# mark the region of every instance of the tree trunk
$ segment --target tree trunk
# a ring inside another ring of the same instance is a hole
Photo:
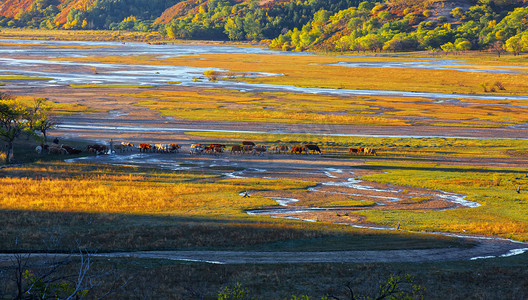
[[[13,149],[14,145],[13,142],[8,142],[8,145],[6,147],[7,149],[5,163],[8,164],[9,164],[12,159],[14,158]]]

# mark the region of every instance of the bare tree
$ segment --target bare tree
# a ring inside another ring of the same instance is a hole
[[[502,52],[504,52],[504,43],[501,41],[495,41],[495,42],[491,44],[488,48],[488,51],[492,52],[496,52],[499,58],[500,58]]]
[[[391,299],[423,299],[423,287],[413,284],[411,276],[407,275],[402,276],[394,275],[390,275],[388,279],[385,281],[380,282],[376,296],[372,297],[362,297],[356,298],[354,294],[351,282],[348,282],[345,286],[347,289],[347,299],[351,300],[362,299],[376,300]],[[328,298],[338,300],[342,300],[335,296],[329,296]]]
[[[10,288],[13,299],[18,300],[29,299],[52,300],[76,300],[85,298],[102,299],[113,294],[127,285],[129,281],[119,284],[115,277],[112,282],[111,275],[116,275],[118,272],[108,271],[100,271],[92,272],[92,268],[93,264],[92,259],[93,254],[88,251],[80,249],[78,254],[24,254],[18,253],[13,255],[10,279],[15,285]],[[73,272],[71,270],[72,266],[78,262],[77,271]],[[106,283],[105,291],[101,286],[101,281]]]

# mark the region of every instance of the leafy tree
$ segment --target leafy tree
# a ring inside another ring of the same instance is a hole
[[[466,51],[471,49],[472,45],[468,40],[462,39],[457,39],[455,42],[454,46],[457,51]]]
[[[522,51],[523,51],[525,47],[524,46],[521,37],[521,35],[515,35],[508,39],[504,45],[504,49],[509,52],[511,52],[515,55],[517,55]]]
[[[28,109],[13,97],[3,93],[0,93],[0,138],[4,140],[7,143],[6,148],[6,154],[5,163],[8,164],[14,157],[14,142],[23,132],[27,127],[27,122],[29,114]]]
[[[30,110],[28,118],[28,124],[30,129],[34,131],[38,131],[42,133],[43,139],[44,144],[47,144],[47,132],[56,126],[58,122],[55,117],[55,116],[51,111],[51,107],[46,103],[47,99],[45,98],[35,98],[33,106]]]
[[[228,36],[230,40],[241,40],[244,36],[244,30],[243,26],[244,26],[242,19],[240,17],[236,16],[236,17],[228,19],[224,27],[224,31]]]
[[[442,45],[441,44],[441,49],[445,52],[447,53],[455,51],[455,45],[451,42],[447,42],[449,43],[446,43]]]

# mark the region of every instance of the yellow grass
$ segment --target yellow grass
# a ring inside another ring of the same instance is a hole
[[[151,91],[134,94],[115,94],[111,96],[146,100],[137,102],[136,105],[149,108],[168,116],[181,119],[268,122],[297,123],[348,124],[402,125],[424,124],[442,126],[466,126],[501,127],[516,123],[525,124],[528,120],[528,101],[488,100],[462,100],[458,103],[441,103],[431,99],[404,97],[378,97],[311,95],[292,93],[252,93],[215,89],[179,89],[175,91]]]
[[[268,122],[294,123],[351,124],[405,125],[407,123],[400,120],[400,117],[388,117],[374,114],[380,109],[357,97],[342,97],[280,93],[249,93],[233,91],[213,90],[201,90],[199,91],[178,91],[146,92],[135,94],[117,94],[112,96],[146,99],[150,100],[138,102],[137,105],[156,110],[165,115],[181,119]]]
[[[76,103],[70,103],[60,102],[62,103],[51,101],[47,99],[43,102],[47,106],[51,108],[51,112],[58,114],[75,114],[85,112],[93,112],[94,110],[84,105]],[[34,106],[35,97],[23,96],[17,96],[17,100],[21,101],[25,105],[32,107]]]
[[[264,179],[222,179],[215,175],[197,175],[173,172],[164,172],[144,174],[144,169],[125,168],[118,172],[113,168],[104,168],[98,167],[90,171],[93,166],[87,165],[64,166],[60,165],[48,167],[43,166],[12,168],[7,173],[33,174],[34,178],[14,176],[0,178],[0,209],[33,210],[68,212],[91,212],[182,215],[190,216],[195,215],[222,215],[226,216],[245,215],[244,209],[276,204],[273,200],[261,197],[242,198],[240,192],[254,188],[265,189],[279,189],[302,188],[310,184],[297,181],[284,181]],[[39,177],[46,173],[47,177]]]
[[[331,66],[325,64],[341,62],[390,61],[400,61],[400,59],[371,57],[304,56],[249,54],[209,54],[199,56],[159,59],[149,56],[144,56],[127,58],[119,57],[91,57],[77,58],[81,61],[122,63],[123,64],[149,64],[187,66],[209,68],[217,68],[229,71],[252,72],[265,72],[283,75],[268,77],[246,78],[249,82],[268,84],[291,85],[303,87],[318,88],[382,90],[396,90],[428,92],[459,93],[463,94],[484,93],[480,84],[487,83],[502,82],[506,89],[493,94],[525,94],[528,89],[528,74],[518,74],[481,73],[463,72],[452,70],[438,70],[416,69]]]

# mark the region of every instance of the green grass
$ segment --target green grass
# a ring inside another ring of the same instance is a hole
[[[378,162],[368,164],[367,168],[386,171],[388,173],[364,176],[360,179],[404,186],[414,186],[467,195],[466,200],[478,202],[482,206],[474,208],[453,209],[442,211],[408,211],[404,210],[378,211],[367,211],[359,213],[366,216],[368,220],[376,223],[389,225],[401,222],[401,228],[416,231],[431,231],[464,232],[486,235],[500,236],[528,242],[528,217],[525,213],[528,202],[528,192],[517,193],[514,186],[528,187],[528,178],[524,169],[473,167],[469,167],[450,165],[389,163],[390,162]]]

